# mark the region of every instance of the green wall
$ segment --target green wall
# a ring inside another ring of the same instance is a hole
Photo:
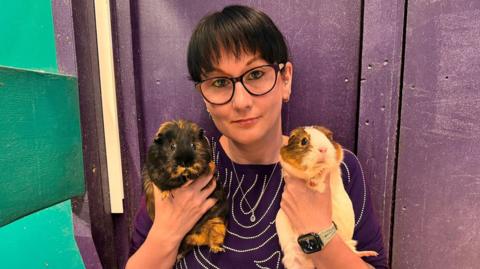
[[[35,69],[53,72],[58,72],[57,67],[55,51],[55,40],[53,24],[52,6],[50,0],[22,0],[18,1],[4,0],[0,0],[0,65],[22,68]]]
[[[0,218],[11,217],[3,212],[13,211],[29,213],[43,204],[48,205],[62,201],[62,197],[69,197],[83,192],[83,171],[78,103],[78,95],[75,78],[5,68],[0,73],[0,117],[0,129],[2,142],[0,148],[0,212],[4,213]],[[74,238],[70,199],[29,215],[0,228],[0,246],[1,268],[33,269],[38,268],[85,268]],[[20,68],[57,73],[52,7],[50,0],[26,0],[18,1],[0,0],[0,65],[16,68]]]

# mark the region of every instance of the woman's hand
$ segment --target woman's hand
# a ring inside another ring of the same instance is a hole
[[[152,229],[158,229],[167,235],[175,242],[179,243],[184,236],[190,231],[195,224],[203,215],[207,211],[216,203],[216,199],[207,197],[214,191],[216,185],[216,181],[213,177],[213,172],[194,180],[190,180],[181,187],[171,191],[171,195],[162,200],[160,190],[154,185],[155,209],[155,218],[153,224]]]
[[[295,178],[285,173],[284,175],[285,185],[280,206],[287,216],[294,229],[300,234],[304,234],[312,232],[319,232],[329,227],[332,222],[332,207],[330,181],[330,174],[327,175],[324,184],[326,184],[325,190],[322,193],[307,186],[307,182],[303,179]]]
[[[172,195],[162,200],[160,190],[154,185],[155,217],[152,227],[149,232],[145,241],[141,246],[128,261],[126,268],[131,269],[150,269],[148,268],[162,269],[172,268],[175,263],[178,250],[180,243],[183,238],[207,210],[211,208],[216,202],[216,200],[208,197],[214,190],[216,185],[216,181],[212,179],[213,173],[193,180],[189,181],[181,187],[172,191]]]

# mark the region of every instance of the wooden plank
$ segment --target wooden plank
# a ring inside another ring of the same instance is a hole
[[[402,100],[402,105],[395,218],[393,256],[393,268],[420,268],[424,269],[443,268],[477,268],[480,263],[478,252],[480,245],[480,170],[478,159],[480,152],[480,94],[480,55],[480,2],[475,0],[421,1],[408,1],[408,14],[406,44],[404,86]]]
[[[123,199],[124,197],[122,167],[120,149],[120,143],[118,123],[117,102],[115,79],[112,43],[110,7],[109,1],[101,0],[95,0],[95,20],[96,26],[97,42],[100,76],[102,103],[102,111],[105,136],[105,145],[107,161],[107,170],[109,187],[110,207],[111,213],[123,213]]]
[[[382,227],[384,239],[384,245],[388,253],[390,242],[391,218],[395,161],[396,157],[396,151],[400,82],[401,78],[404,19],[404,10],[405,0],[366,0],[364,8],[362,62],[358,127],[357,154],[363,166],[366,177],[370,184],[370,190],[374,208]]]
[[[72,1],[73,18],[78,76],[82,133],[85,164],[84,168],[88,195],[88,203],[91,222],[92,236],[103,268],[119,268],[116,259],[113,218],[110,212],[110,205],[105,146],[100,88],[100,84],[97,47],[95,28],[94,0],[87,1]]]
[[[0,194],[0,203],[2,207],[0,214],[0,226],[28,214],[81,194],[84,192],[83,167],[79,118],[79,110],[77,86],[77,78],[66,76],[4,67],[0,67],[0,129]]]

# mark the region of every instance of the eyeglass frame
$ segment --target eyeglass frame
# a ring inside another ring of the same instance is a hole
[[[275,88],[278,77],[278,71],[282,72],[285,67],[284,63],[275,63],[271,64],[267,64],[254,67],[246,71],[238,77],[224,77],[222,76],[214,77],[202,80],[195,83],[195,87],[199,90],[202,96],[205,100],[211,104],[218,105],[223,105],[228,103],[232,100],[235,93],[235,86],[237,82],[240,82],[244,88],[250,95],[255,96],[262,96],[267,94]],[[252,92],[247,88],[243,82],[243,77],[250,72],[255,69],[263,67],[267,67],[268,66],[274,68],[275,72],[275,80],[273,86],[269,90],[265,92],[260,94],[256,94]],[[200,84],[208,80],[212,80],[213,79],[227,79],[231,81],[233,86],[232,93],[229,99],[222,103],[216,103],[212,102],[206,98],[201,88]]]

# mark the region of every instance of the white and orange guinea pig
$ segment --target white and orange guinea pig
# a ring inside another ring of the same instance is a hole
[[[308,187],[320,192],[324,192],[326,188],[326,176],[330,173],[330,183],[332,203],[332,220],[336,224],[338,236],[360,257],[367,256],[375,256],[379,254],[373,251],[357,251],[355,247],[357,242],[352,239],[354,230],[355,218],[352,203],[344,187],[341,175],[341,170],[340,166],[343,159],[343,151],[341,146],[333,140],[333,133],[325,127],[317,126],[295,128],[291,133],[287,144],[281,148],[280,155],[280,162],[282,166],[282,173],[297,178],[304,179]],[[281,247],[284,254],[282,261],[285,267],[289,269],[298,268],[306,269],[315,267],[310,258],[303,252],[298,244],[297,239],[300,235],[293,230],[287,217],[281,208],[276,216],[276,227]]]

